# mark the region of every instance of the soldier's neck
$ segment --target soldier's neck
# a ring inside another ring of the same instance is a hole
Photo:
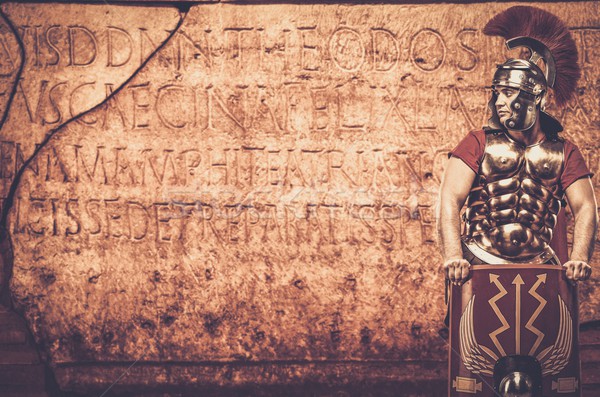
[[[529,130],[521,131],[508,130],[510,137],[516,141],[526,146],[537,144],[545,139],[545,134],[542,130],[540,124],[539,117],[535,124]]]

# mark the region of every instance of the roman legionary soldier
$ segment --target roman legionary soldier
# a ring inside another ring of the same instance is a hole
[[[509,49],[521,48],[527,51],[525,59],[515,58],[498,65],[492,80],[490,106],[492,115],[487,126],[480,130],[472,131],[452,150],[441,185],[438,209],[438,229],[447,284],[452,282],[450,339],[451,351],[450,368],[449,395],[514,396],[579,395],[579,367],[577,345],[577,289],[562,280],[561,264],[566,269],[565,276],[573,282],[589,279],[591,272],[590,261],[594,245],[597,222],[597,212],[590,172],[578,148],[560,134],[564,127],[545,110],[552,97],[557,107],[564,106],[574,93],[580,73],[576,46],[567,28],[556,16],[534,7],[516,6],[498,14],[484,27],[484,34],[503,36]],[[572,252],[567,256],[566,223],[564,212],[565,197],[573,214],[574,228]],[[465,204],[463,232],[460,231],[460,211]]]
[[[503,36],[509,49],[520,47],[528,49],[528,59],[510,59],[497,66],[492,82],[489,125],[481,130],[470,132],[451,153],[441,186],[438,217],[438,228],[446,276],[451,283],[460,284],[468,277],[470,264],[493,263],[561,264],[567,268],[567,277],[573,280],[585,280],[591,275],[591,268],[588,264],[593,250],[597,215],[593,188],[590,179],[591,174],[576,146],[559,134],[564,127],[545,110],[552,91],[556,107],[564,106],[574,93],[580,73],[576,46],[567,28],[556,16],[534,7],[515,6],[499,14],[489,21],[484,30],[485,34]],[[575,219],[573,250],[568,258],[566,251],[566,234],[563,205],[565,196]],[[461,236],[459,214],[466,200],[467,208],[463,215],[464,227]]]

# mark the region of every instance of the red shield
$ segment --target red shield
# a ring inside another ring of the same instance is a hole
[[[493,389],[493,372],[495,362],[501,357],[508,355],[527,355],[536,357],[542,368],[543,396],[580,396],[580,369],[578,345],[578,316],[577,289],[565,279],[563,267],[548,265],[477,265],[471,267],[471,278],[461,287],[452,286],[450,301],[449,396],[495,396]]]

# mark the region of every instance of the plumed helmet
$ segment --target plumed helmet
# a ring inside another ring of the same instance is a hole
[[[487,23],[483,31],[487,35],[504,37],[508,48],[527,47],[531,54],[530,59],[510,59],[497,67],[492,83],[493,88],[504,86],[519,89],[519,96],[510,104],[512,115],[501,124],[495,108],[497,95],[494,90],[489,104],[492,114],[489,123],[491,128],[506,128],[514,130],[526,130],[532,127],[536,120],[539,111],[543,130],[548,134],[555,134],[563,130],[559,122],[545,111],[548,88],[553,88],[556,105],[560,107],[565,105],[575,92],[581,72],[577,63],[578,57],[576,46],[568,29],[558,17],[546,11],[531,6],[514,6],[498,14]],[[545,67],[544,72],[538,65],[539,60],[543,60]]]

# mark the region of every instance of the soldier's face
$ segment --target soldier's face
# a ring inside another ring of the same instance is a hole
[[[497,97],[495,105],[497,113],[501,123],[504,123],[512,114],[512,110],[511,105],[518,96],[519,90],[509,87],[504,87],[500,86],[495,89]]]

